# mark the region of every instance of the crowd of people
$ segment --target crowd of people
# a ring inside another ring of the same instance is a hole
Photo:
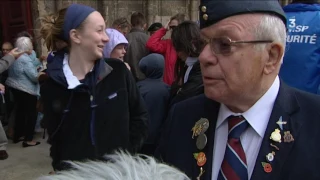
[[[3,43],[2,48],[3,56],[0,62],[0,72],[5,75],[4,71],[9,68],[5,79],[0,86],[1,94],[12,94],[13,100],[7,97],[12,104],[7,110],[9,125],[7,133],[15,143],[22,141],[22,147],[31,147],[41,144],[33,139],[37,119],[41,119],[42,125],[47,131],[53,170],[52,175],[41,179],[103,178],[108,179],[204,179],[230,180],[241,179],[320,179],[317,163],[320,147],[317,143],[319,120],[320,97],[316,93],[320,90],[319,42],[309,44],[308,53],[291,51],[290,47],[299,48],[297,44],[287,43],[290,32],[297,33],[294,23],[298,24],[299,16],[290,14],[295,8],[316,10],[320,14],[320,6],[314,1],[305,2],[295,1],[283,9],[277,0],[255,1],[213,1],[201,0],[199,8],[199,23],[190,21],[182,12],[172,16],[165,26],[157,21],[148,27],[143,13],[134,12],[129,21],[123,17],[116,19],[108,29],[100,13],[91,7],[79,4],[72,4],[54,14],[42,17],[40,33],[50,53],[46,58],[37,58],[33,49],[32,36],[25,32],[18,34],[14,46],[8,42]],[[0,159],[9,158],[4,146],[7,142],[6,135],[0,125]],[[306,63],[311,66],[312,72],[291,72]],[[301,78],[303,82],[290,81],[292,74]],[[156,163],[160,161],[174,167]],[[45,69],[42,63],[44,59],[47,63]],[[145,155],[133,156],[138,153]],[[110,155],[124,149],[115,155]],[[162,172],[155,172],[163,168]]]

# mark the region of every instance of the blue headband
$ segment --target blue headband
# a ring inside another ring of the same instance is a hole
[[[92,12],[97,11],[91,7],[79,4],[73,4],[68,7],[64,18],[63,33],[62,38],[63,36],[63,40],[68,41],[69,41],[70,38],[69,35],[70,30],[78,28],[83,21],[92,13]]]

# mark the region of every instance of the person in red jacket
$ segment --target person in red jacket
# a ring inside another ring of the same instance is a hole
[[[158,53],[164,55],[165,59],[165,65],[163,81],[169,85],[171,85],[175,79],[174,74],[174,69],[177,58],[177,54],[173,46],[171,39],[161,39],[166,35],[167,31],[171,30],[177,26],[181,23],[186,20],[186,16],[183,14],[179,13],[172,17],[171,16],[169,23],[164,27],[155,32],[149,39],[146,44],[147,49],[155,53]]]

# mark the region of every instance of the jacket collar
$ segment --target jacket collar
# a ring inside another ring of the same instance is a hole
[[[53,58],[52,62],[47,65],[47,72],[48,76],[58,83],[65,87],[68,87],[68,84],[65,76],[63,70],[63,64],[64,54],[66,53],[56,53],[54,57]],[[99,59],[101,60],[96,60],[98,61],[95,66],[95,73],[97,73],[97,79],[96,84],[100,82],[102,80],[109,74],[110,74],[113,69],[112,67],[108,65],[105,61],[105,59]]]
[[[101,62],[100,71],[98,77],[97,83],[98,83],[102,80],[107,76],[109,75],[107,74],[110,74],[113,69],[113,68],[106,63],[105,60],[101,60],[100,64]]]

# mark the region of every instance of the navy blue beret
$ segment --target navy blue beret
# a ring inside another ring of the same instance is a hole
[[[228,17],[235,15],[253,13],[266,13],[275,15],[279,17],[284,23],[286,26],[286,16],[281,6],[277,0],[202,0],[199,7],[200,17],[200,28],[204,28],[216,23],[221,20]]]
[[[63,40],[68,41],[69,41],[70,38],[69,35],[70,30],[78,28],[81,24],[92,12],[97,11],[91,7],[79,4],[71,4],[67,9],[64,19],[63,32],[62,36]]]

